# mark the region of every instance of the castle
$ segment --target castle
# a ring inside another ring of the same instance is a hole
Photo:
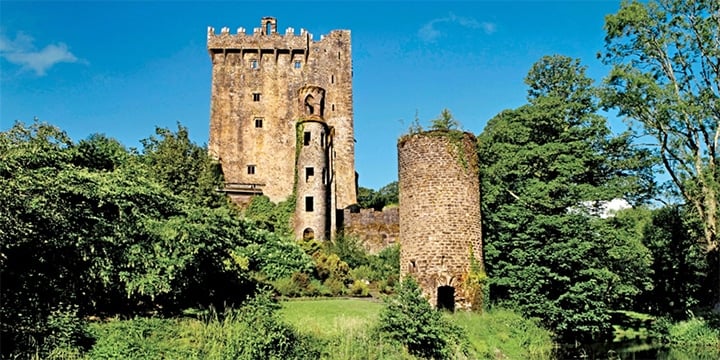
[[[356,203],[357,179],[354,163],[351,38],[349,30],[335,30],[317,40],[303,28],[298,36],[293,28],[288,28],[283,35],[277,32],[277,19],[265,16],[250,35],[241,27],[233,35],[225,26],[218,35],[212,27],[208,28],[207,46],[212,62],[212,79],[209,153],[220,161],[226,182],[223,190],[237,203],[248,203],[253,196],[264,195],[276,203],[295,196],[296,208],[293,224],[296,237],[327,239],[333,236],[343,208]]]
[[[295,197],[294,233],[296,238],[332,239],[340,227],[346,226],[350,233],[375,238],[376,247],[394,243],[398,229],[401,246],[401,276],[415,276],[431,304],[440,308],[476,308],[482,300],[478,282],[473,280],[482,270],[482,248],[480,221],[480,198],[476,141],[472,134],[455,131],[417,133],[402,137],[398,143],[400,210],[380,213],[352,213],[348,207],[356,203],[357,177],[354,166],[354,151],[350,31],[336,30],[316,41],[303,29],[298,36],[291,27],[282,35],[278,33],[276,18],[264,17],[250,35],[241,27],[232,35],[227,27],[217,35],[212,27],[208,28],[207,46],[212,62],[212,87],[209,152],[220,161],[226,181],[223,191],[240,204],[248,203],[253,196],[266,194],[273,203]]]

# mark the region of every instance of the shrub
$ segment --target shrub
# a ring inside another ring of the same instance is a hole
[[[369,296],[369,287],[367,283],[365,281],[361,280],[355,280],[352,285],[350,289],[350,294],[354,296],[365,297]]]
[[[315,255],[315,262],[316,272],[319,279],[324,280],[329,278],[333,278],[342,281],[346,280],[350,271],[350,267],[335,254],[328,254],[323,252]]]
[[[333,296],[337,296],[344,295],[345,291],[345,287],[344,282],[340,280],[333,277],[326,279],[323,283],[324,287],[328,290],[329,294]]]
[[[266,291],[250,300],[238,310],[229,309],[220,314],[212,308],[202,315],[200,321],[193,319],[166,319],[140,318],[124,321],[112,321],[106,324],[95,324],[93,328],[98,341],[89,355],[93,359],[246,359],[310,359],[319,357],[321,345],[320,341],[308,335],[301,335],[294,328],[283,321],[277,312],[279,305],[273,301]]]
[[[720,348],[720,329],[714,328],[703,318],[695,317],[691,317],[690,319],[673,324],[669,326],[666,340],[672,345],[680,345],[684,347],[711,347]]]
[[[86,330],[86,322],[78,316],[78,305],[73,305],[61,306],[50,313],[47,319],[46,329],[47,333],[44,340],[43,348],[49,353],[57,349],[64,349],[68,350],[77,348],[89,341],[89,336]]]
[[[340,235],[332,242],[325,242],[326,252],[337,255],[340,259],[348,264],[352,268],[356,268],[363,265],[367,265],[369,261],[367,252],[362,246],[359,240],[356,237]]]
[[[398,286],[396,296],[387,298],[385,308],[381,311],[378,329],[379,333],[404,345],[411,354],[424,358],[443,359],[451,358],[465,351],[453,347],[453,345],[467,348],[467,339],[461,328],[446,320],[440,311],[433,309],[422,293],[416,281],[410,277],[406,277]]]

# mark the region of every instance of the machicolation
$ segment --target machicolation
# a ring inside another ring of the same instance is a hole
[[[283,35],[277,31],[277,19],[264,16],[259,27],[248,33],[241,27],[233,35],[226,26],[218,35],[212,27],[208,27],[207,46],[212,63],[212,78],[209,153],[220,161],[226,182],[223,189],[236,203],[247,204],[253,196],[264,195],[276,203],[295,196],[297,205],[294,220],[295,235],[299,237],[330,238],[336,230],[338,216],[342,216],[342,209],[356,203],[357,185],[354,158],[351,39],[349,30],[335,30],[317,40],[303,28],[298,35],[293,28],[288,28]]]

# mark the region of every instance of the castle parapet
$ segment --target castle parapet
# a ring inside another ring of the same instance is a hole
[[[300,29],[300,34],[296,34],[294,28],[288,27],[283,35],[276,31],[276,23],[274,18],[265,17],[262,21],[263,26],[254,28],[251,34],[247,33],[245,28],[242,27],[238,28],[236,34],[231,34],[229,27],[222,27],[220,33],[216,33],[215,28],[210,26],[208,27],[207,40],[207,46],[209,51],[221,51],[225,49],[263,49],[267,50],[286,49],[308,49],[312,43],[317,43],[325,41],[329,38],[338,37],[349,37],[349,30],[333,30],[330,34],[321,36],[319,41],[313,41],[313,35],[304,29]]]

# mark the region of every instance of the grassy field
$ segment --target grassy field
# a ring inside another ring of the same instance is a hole
[[[283,302],[280,313],[285,320],[301,332],[324,337],[337,335],[338,331],[351,332],[366,330],[375,324],[379,313],[383,305],[381,302],[361,299],[338,299],[316,300],[296,300]]]
[[[313,299],[288,301],[282,303],[281,315],[289,323],[301,332],[328,340],[331,348],[326,354],[332,359],[354,359],[411,358],[404,351],[388,348],[392,345],[379,342],[370,336],[370,329],[375,326],[379,313],[384,306],[381,302],[359,299]],[[498,309],[481,314],[462,312],[447,315],[452,322],[463,328],[467,334],[471,346],[472,358],[551,359],[554,346],[549,332],[540,328],[532,321],[525,319],[510,311]]]
[[[368,359],[399,360],[415,359],[405,348],[374,331],[384,303],[367,299],[341,299],[335,298],[283,301],[279,313],[273,315],[232,312],[222,316],[214,313],[166,319],[158,318],[110,319],[91,323],[89,329],[95,343],[87,353],[80,353],[76,350],[59,348],[48,358],[59,359],[228,359],[238,360],[263,358],[284,359],[323,359],[364,360]],[[451,358],[458,359],[552,359],[553,344],[549,333],[530,321],[510,311],[494,310],[481,314],[459,312],[446,315],[452,322],[463,328],[467,336],[467,346],[458,346]],[[277,347],[285,345],[297,350],[280,351]]]

